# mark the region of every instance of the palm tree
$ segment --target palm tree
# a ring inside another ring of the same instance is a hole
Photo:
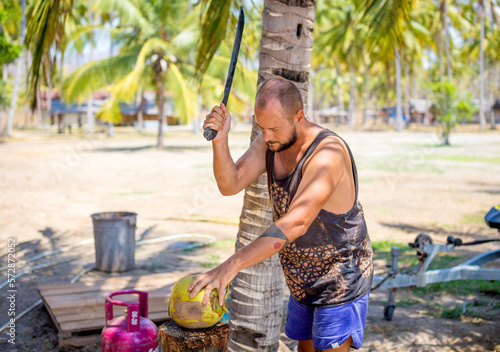
[[[325,60],[330,60],[332,55],[343,65],[347,67],[349,74],[349,91],[350,95],[349,104],[349,125],[352,130],[355,124],[356,104],[356,93],[357,89],[356,80],[356,72],[359,68],[358,62],[363,62],[363,55],[362,51],[365,38],[367,34],[367,27],[360,21],[361,13],[358,6],[353,2],[349,2],[333,0],[322,2],[318,14],[318,23],[322,30],[318,32],[318,43],[321,50],[325,50],[331,55]]]
[[[0,111],[0,129],[3,124],[4,108],[8,106],[6,91],[7,69],[6,65],[11,63],[15,61],[17,57],[21,54],[22,48],[21,46],[10,42],[6,33],[6,29],[4,27],[5,20],[7,19],[7,12],[0,7],[0,66],[2,69],[2,79],[0,79]],[[14,7],[14,4],[8,4],[13,7]]]
[[[463,54],[467,60],[479,58],[479,89],[479,122],[481,132],[485,129],[486,124],[485,109],[485,79],[486,65],[488,64],[492,66],[498,63],[498,54],[500,47],[500,40],[498,39],[500,30],[500,21],[495,14],[500,12],[498,5],[480,0],[481,1],[473,2],[464,7],[464,15],[469,23],[471,30],[464,35],[465,39],[465,43],[462,48]],[[476,21],[476,16],[479,11],[479,34],[475,28],[474,24]],[[492,18],[489,22],[486,14],[488,7],[492,14]]]
[[[11,136],[14,116],[15,111],[17,104],[18,93],[19,87],[21,83],[21,74],[23,58],[19,57],[17,60],[16,71],[14,81],[14,86],[12,94],[11,103],[7,118],[5,127],[3,133],[7,136]],[[21,27],[20,29],[19,42],[21,46],[24,42],[26,22],[26,0],[21,0],[22,14]]]
[[[165,120],[164,99],[166,88],[172,88],[176,93],[175,104],[181,118],[186,122],[194,113],[194,93],[188,82],[184,79],[186,66],[190,64],[176,54],[176,48],[173,43],[181,28],[189,28],[187,21],[193,19],[186,16],[188,7],[186,2],[161,0],[151,2],[139,1],[99,0],[94,4],[96,11],[109,12],[115,12],[121,22],[119,27],[125,35],[120,39],[123,45],[118,56],[88,63],[79,68],[67,77],[64,84],[65,99],[68,101],[81,100],[96,89],[108,86],[112,95],[98,114],[100,118],[106,121],[119,121],[121,117],[119,106],[120,102],[130,102],[135,100],[137,90],[153,89],[157,91],[158,119],[158,128],[157,147],[163,147],[163,133]]]

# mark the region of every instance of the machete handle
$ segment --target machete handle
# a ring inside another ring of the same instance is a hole
[[[203,136],[209,141],[213,140],[216,136],[218,132],[219,131],[214,130],[209,127],[207,127],[204,131]],[[222,103],[226,106],[229,94],[229,89],[227,92],[225,91]]]
[[[214,130],[209,127],[207,127],[204,131],[204,133],[203,134],[207,141],[209,141],[213,140],[216,136],[218,131]]]

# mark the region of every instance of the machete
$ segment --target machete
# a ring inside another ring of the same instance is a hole
[[[231,88],[234,75],[240,47],[243,32],[244,24],[244,13],[242,7],[240,7],[238,21],[237,25],[235,38],[233,46],[231,58],[225,85],[223,98],[222,103],[226,106],[229,95]],[[209,141],[215,138],[218,132],[208,127],[204,131],[204,137]]]

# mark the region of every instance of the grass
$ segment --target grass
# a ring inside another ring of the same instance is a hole
[[[398,307],[402,307],[406,308],[418,303],[420,303],[420,301],[416,299],[410,298],[405,298],[403,299],[397,300],[396,305]]]
[[[234,248],[235,244],[235,240],[217,240],[207,245],[208,247],[225,248],[230,248],[228,247]]]
[[[409,255],[408,251],[414,253],[414,248],[409,247],[407,243],[403,243],[390,240],[385,240],[381,241],[372,241],[373,254],[375,260],[379,259],[383,259],[387,261],[387,263],[391,263],[391,256],[390,252],[392,247],[399,247],[401,253],[398,260],[398,264],[404,264],[408,266],[416,265],[419,261],[415,255]]]
[[[220,256],[217,254],[208,254],[208,260],[206,261],[198,262],[199,265],[205,268],[209,268],[210,269],[215,267],[221,264]]]
[[[462,217],[459,221],[461,223],[474,224],[485,225],[484,214],[480,214],[482,215],[466,215]]]
[[[434,258],[429,266],[427,270],[432,270],[437,269],[448,268],[458,264],[464,260],[464,257],[459,255],[441,254],[438,253]]]
[[[500,298],[500,281],[476,280],[461,280],[457,281],[453,281],[431,284],[424,287],[415,287],[413,291],[414,294],[421,296],[429,294],[442,293],[446,293],[454,295],[476,295],[479,293],[489,296]]]
[[[428,312],[424,313],[427,315],[440,318],[456,320],[461,320],[465,317],[472,318],[478,318],[486,320],[489,320],[493,318],[496,310],[500,309],[500,303],[493,303],[493,304],[477,301],[475,301],[472,303],[465,304],[461,306],[456,306],[453,308],[447,307],[437,304],[433,304]],[[478,307],[486,307],[488,308],[486,312],[481,312],[474,309]]]
[[[169,268],[169,266],[156,261],[154,261],[146,264],[142,264],[140,267],[140,269],[150,271],[164,270]]]

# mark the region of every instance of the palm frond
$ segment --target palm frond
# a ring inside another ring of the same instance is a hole
[[[71,9],[73,0],[36,0],[28,9],[28,17],[26,44],[32,55],[32,62],[28,74],[28,97],[32,109],[34,110],[36,106],[36,88],[39,84],[41,63],[43,57],[51,57],[50,52],[52,45],[59,49],[64,32],[65,21]]]
[[[94,5],[95,9],[101,12],[107,12],[116,13],[120,19],[122,26],[133,26],[141,29],[145,37],[149,37],[154,31],[154,25],[145,15],[141,9],[139,2],[131,0],[97,0]]]
[[[133,68],[139,53],[130,52],[130,53],[120,55],[97,61],[90,62],[80,67],[69,75],[63,83],[64,99],[69,102],[77,101],[80,102],[84,101],[93,91],[107,86],[126,76],[129,71]]]
[[[169,68],[167,72],[167,86],[172,90],[177,92],[174,105],[177,113],[180,118],[180,120],[188,124],[196,113],[196,96],[193,90],[188,86],[186,81],[181,73],[179,69],[173,62],[169,63]]]
[[[356,4],[363,13],[362,21],[365,21],[375,35],[374,38],[380,38],[387,35],[391,40],[399,45],[404,42],[404,30],[405,24],[410,18],[411,11],[417,7],[417,0],[354,0]]]
[[[195,66],[196,70],[196,76],[197,80],[201,81],[205,72],[207,71],[209,64],[222,41],[227,38],[233,38],[229,41],[232,43],[236,27],[239,7],[241,6],[245,9],[244,1],[240,0],[201,0],[201,39],[198,48]]]
[[[98,118],[104,121],[117,123],[121,121],[122,117],[118,100],[112,94],[104,103],[101,107],[97,114]]]

